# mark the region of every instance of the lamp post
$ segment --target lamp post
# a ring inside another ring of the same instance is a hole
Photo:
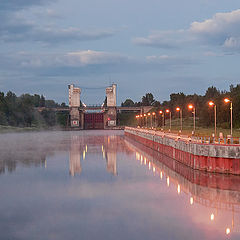
[[[156,113],[154,112],[153,111],[152,115],[154,118],[154,126],[156,129]]]
[[[140,123],[141,128],[143,124],[142,123],[142,119],[143,115],[141,113],[140,115],[140,119],[141,117],[140,122]]]
[[[176,111],[180,112],[180,132],[182,132],[182,110],[179,106],[178,108],[177,106]]]
[[[196,116],[196,111],[195,107],[191,104],[189,104],[188,107],[192,112],[193,114],[193,132],[195,135],[195,131],[196,125],[195,127],[196,118],[195,120]]]
[[[211,101],[207,104],[210,104],[208,105],[212,107],[213,105],[214,109],[214,113],[215,125],[215,139],[217,135],[217,119],[216,108],[216,104],[212,101]]]
[[[166,109],[166,113],[169,113],[170,119],[170,124],[169,133],[171,130],[171,111],[168,109]]]
[[[150,111],[147,115],[150,117],[151,115]],[[152,116],[151,118],[151,128],[152,126]]]
[[[165,121],[164,117],[164,113],[161,109],[159,112],[161,115],[162,113],[162,129],[164,125],[164,119]]]
[[[147,128],[147,116],[148,115],[144,114],[144,117],[146,117],[145,121],[145,125]]]
[[[136,115],[137,123],[137,125],[138,127],[139,115]]]
[[[226,103],[230,103],[230,110],[231,120],[230,127],[231,125],[230,129],[231,127],[230,133],[231,131],[231,137],[232,135],[233,121],[233,106],[232,102],[229,98],[225,98],[224,101]]]

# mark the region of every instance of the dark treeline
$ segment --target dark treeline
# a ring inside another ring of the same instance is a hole
[[[122,101],[121,106],[126,107],[134,107],[145,106],[149,106],[160,107],[160,102],[155,100],[153,94],[151,93],[146,93],[145,96],[143,96],[141,101],[139,102],[132,102],[134,101],[130,99],[126,99],[123,103]]]
[[[240,128],[240,84],[236,85],[237,86],[230,85],[229,91],[219,91],[216,87],[212,86],[207,89],[204,95],[192,94],[194,95],[186,95],[182,92],[178,93],[172,93],[170,96],[170,100],[162,102],[156,101],[151,93],[147,93],[146,95],[142,97],[142,101],[134,103],[131,99],[127,99],[126,101],[122,103],[122,106],[145,106],[150,105],[155,107],[154,110],[155,111],[170,109],[173,117],[179,117],[179,112],[176,111],[176,107],[180,107],[183,113],[183,117],[186,118],[193,116],[190,110],[189,112],[188,106],[190,103],[194,105],[196,110],[196,115],[201,125],[206,127],[213,126],[214,122],[214,113],[213,108],[208,105],[209,101],[213,101],[216,105],[217,109],[217,123],[218,127],[227,128],[229,127],[230,117],[230,104],[226,104],[224,101],[224,98],[229,98],[233,103],[233,124],[235,128]]]
[[[67,114],[62,112],[57,113],[50,108],[66,107],[65,103],[59,104],[52,100],[46,100],[44,96],[36,94],[32,95],[28,94],[23,94],[19,97],[13,92],[10,91],[5,94],[2,92],[0,92],[0,125],[8,125],[18,127],[47,127],[51,126],[60,125],[65,126],[67,122]],[[44,110],[40,112],[36,109],[39,107],[45,107],[49,108]]]

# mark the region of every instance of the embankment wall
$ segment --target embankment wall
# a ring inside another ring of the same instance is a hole
[[[167,134],[159,131],[149,130],[137,128],[125,127],[125,135],[149,147],[154,150],[162,153],[194,169],[210,172],[227,173],[240,175],[240,145],[211,144],[194,141],[185,137],[180,137],[176,135],[172,134]]]

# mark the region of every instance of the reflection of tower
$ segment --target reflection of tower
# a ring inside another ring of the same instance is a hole
[[[117,171],[116,156],[116,152],[112,151],[114,152],[107,152],[107,158],[106,156],[107,166],[107,171],[113,174],[113,175],[117,175]]]
[[[117,151],[116,136],[108,136],[107,138],[106,153],[107,171],[111,173],[116,176],[117,174],[117,158],[116,153]],[[114,140],[114,144],[113,142]]]
[[[79,142],[77,136],[73,136],[71,140],[70,156],[69,159],[69,172],[71,176],[75,176],[76,173],[81,173],[81,158],[79,146]]]

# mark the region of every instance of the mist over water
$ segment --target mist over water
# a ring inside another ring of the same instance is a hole
[[[231,176],[210,174],[194,171],[161,154],[155,152],[125,137],[122,131],[60,131],[0,134],[0,238],[1,239],[96,239],[167,239],[172,240],[185,239],[239,239],[240,223],[239,217],[240,203],[240,178],[236,176]],[[230,234],[226,235],[226,229],[230,229]]]

